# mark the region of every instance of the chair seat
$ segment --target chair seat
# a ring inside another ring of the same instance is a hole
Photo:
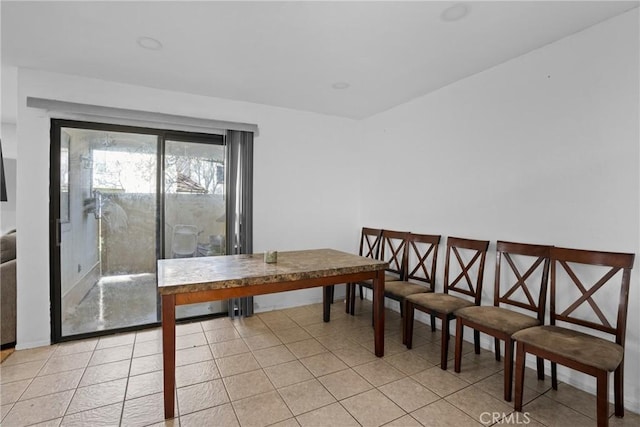
[[[520,330],[540,325],[540,323],[536,318],[517,312],[500,307],[490,306],[472,306],[460,309],[455,312],[456,317],[481,325],[506,334],[511,335]]]
[[[613,342],[577,331],[551,325],[546,325],[524,329],[512,335],[515,340],[543,349],[547,349],[559,355],[583,364],[611,372],[619,366],[623,358],[624,351],[623,347]]]
[[[387,273],[385,275],[385,283],[394,281],[398,281],[399,277],[395,275]],[[361,281],[356,284],[361,285],[372,289],[373,283],[372,279]]]
[[[421,293],[407,296],[406,299],[418,306],[426,308],[430,310],[445,314],[449,314],[455,312],[455,311],[465,307],[474,306],[474,303],[464,299],[442,293]]]
[[[394,281],[385,282],[385,294],[387,294],[402,298],[406,297],[413,294],[429,292],[434,292],[429,287],[421,285],[406,281],[398,281],[396,280]]]

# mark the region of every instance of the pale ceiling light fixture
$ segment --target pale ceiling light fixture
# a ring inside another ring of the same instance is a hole
[[[346,82],[336,82],[332,84],[332,88],[338,90],[342,90],[346,89],[350,87],[350,84]]]
[[[457,21],[465,17],[468,13],[469,8],[466,4],[462,3],[458,3],[444,10],[441,15],[441,19],[444,21],[449,22]]]
[[[143,48],[149,50],[155,50],[157,51],[162,49],[163,47],[162,43],[158,40],[154,38],[143,36],[144,37],[139,37],[137,40],[138,45]]]

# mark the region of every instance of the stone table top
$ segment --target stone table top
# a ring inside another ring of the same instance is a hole
[[[331,249],[315,249],[298,251],[278,252],[277,263],[268,264],[264,262],[264,254],[231,255],[223,256],[184,258],[158,260],[158,286],[160,294],[174,294],[237,287],[311,279],[382,270],[388,266],[387,262],[376,260]]]

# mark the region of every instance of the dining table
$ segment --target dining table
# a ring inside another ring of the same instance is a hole
[[[263,253],[185,258],[158,259],[158,291],[161,297],[163,374],[164,378],[164,419],[174,418],[175,388],[176,306],[282,292],[323,286],[323,322],[330,322],[331,285],[371,280],[373,285],[374,352],[377,357],[384,356],[384,273],[389,263],[332,249],[311,249],[278,252],[276,262],[265,262],[266,258]]]

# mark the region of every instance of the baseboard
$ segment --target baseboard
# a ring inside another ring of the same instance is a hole
[[[277,310],[284,309],[313,304],[323,303],[322,291],[321,287],[288,291],[275,294],[259,295],[254,297],[254,313],[262,313]],[[337,284],[334,289],[334,302],[343,302],[346,294],[344,284]]]

